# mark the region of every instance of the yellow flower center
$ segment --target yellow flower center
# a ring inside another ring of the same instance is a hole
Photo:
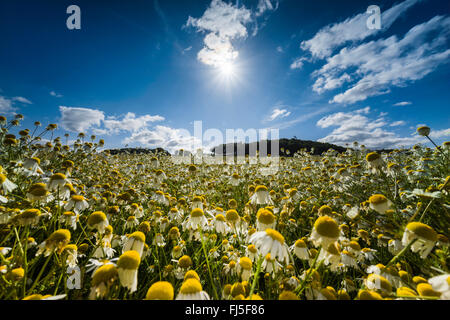
[[[265,230],[266,234],[270,236],[273,240],[275,240],[279,242],[283,245],[285,240],[284,241],[284,237],[277,231],[269,228]]]
[[[276,218],[272,212],[266,209],[259,209],[257,213],[257,218],[259,222],[267,225],[272,224],[275,220]]]
[[[145,241],[145,234],[143,232],[137,231],[133,233],[128,236],[130,238],[134,238],[134,239],[144,243]]]
[[[316,231],[319,235],[324,236],[331,238],[337,238],[339,235],[339,229],[338,225],[335,220],[328,216],[323,216],[318,218],[314,224],[314,227]]]
[[[149,289],[146,295],[146,300],[173,300],[174,294],[174,290],[172,284],[166,281],[159,281],[155,283],[154,283]]]
[[[191,213],[191,217],[200,217],[204,215],[204,213],[202,209],[200,208],[196,208],[192,210]]]
[[[89,217],[87,222],[88,224],[88,226],[92,227],[107,220],[106,214],[101,211],[94,211]]]
[[[243,269],[250,270],[252,269],[252,261],[247,257],[241,257],[239,261],[239,264]]]
[[[131,250],[124,252],[120,257],[117,263],[117,267],[124,269],[134,270],[138,269],[140,262],[140,256],[138,252],[134,250]]]
[[[118,272],[116,266],[112,264],[107,264],[100,266],[95,272],[92,279],[92,286],[97,286],[102,283],[106,283],[110,282],[116,278],[118,277]]]
[[[369,199],[369,202],[372,204],[376,205],[386,203],[388,201],[386,197],[384,195],[378,194],[374,194],[376,195],[372,195]]]
[[[226,220],[231,221],[229,222],[234,222],[238,220],[239,220],[239,215],[236,210],[232,209],[226,212]]]
[[[190,257],[186,255],[183,255],[179,260],[178,265],[182,268],[186,269],[190,267],[192,265],[192,261]]]
[[[202,286],[200,282],[196,279],[192,278],[190,278],[183,282],[183,283],[180,289],[180,293],[185,294],[194,294],[202,291]]]
[[[434,229],[427,225],[419,222],[412,222],[408,224],[406,228],[408,229],[420,237],[430,241],[437,241],[437,234],[434,230]]]

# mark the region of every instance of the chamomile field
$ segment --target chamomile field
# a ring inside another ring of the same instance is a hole
[[[223,162],[223,158],[217,156],[196,164],[190,156],[178,160],[167,154],[109,154],[102,139],[78,134],[75,142],[67,145],[68,137],[54,137],[55,123],[42,128],[38,122],[31,129],[21,127],[21,114],[12,118],[0,117],[0,299],[99,299],[140,300],[144,299],[283,300],[390,300],[394,299],[423,300],[449,299],[449,189],[449,142],[436,147],[432,143],[386,152],[373,152],[356,142],[341,154],[331,149],[318,156],[304,149],[288,155],[289,150],[281,150],[276,168],[261,157],[253,164],[248,157],[239,163]],[[430,136],[430,127],[420,127],[417,134],[426,137]]]

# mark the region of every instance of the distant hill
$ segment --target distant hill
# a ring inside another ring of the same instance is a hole
[[[346,148],[331,144],[314,141],[295,139],[297,138],[289,139],[284,139],[279,139],[279,148],[284,150],[284,152],[280,151],[279,155],[287,156],[286,152],[289,150],[289,155],[292,156],[296,152],[301,149],[305,149],[309,152],[313,149],[313,155],[319,155],[328,150],[333,149],[340,153],[346,151]],[[226,154],[226,146],[232,144],[222,144],[218,146],[211,149],[211,152],[216,155]],[[245,143],[245,154],[249,154],[250,150],[250,146],[254,149],[256,143],[256,150],[259,150],[260,142],[253,142],[251,143]],[[267,153],[270,154],[272,153],[271,148],[271,140],[267,140]],[[234,143],[234,154],[237,155],[237,149],[238,143]],[[238,144],[242,147],[242,142]]]

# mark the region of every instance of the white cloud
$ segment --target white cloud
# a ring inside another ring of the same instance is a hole
[[[387,30],[397,18],[409,8],[421,0],[406,0],[381,13],[381,29],[369,29],[366,24],[367,20],[371,15],[365,12],[357,15],[342,22],[331,24],[319,30],[313,38],[301,43],[301,48],[306,51],[308,51],[315,57],[323,59],[331,55],[333,51],[348,42],[360,41],[368,37]]]
[[[429,137],[430,136],[432,138],[439,138],[446,137],[450,136],[450,128],[446,128],[448,129],[436,130],[431,130]]]
[[[49,95],[50,94],[52,96],[59,98],[63,97],[63,95],[59,94],[54,91],[50,91]]]
[[[94,134],[101,135],[111,135],[118,134],[122,132],[136,132],[146,128],[151,123],[165,120],[164,117],[157,115],[145,115],[137,117],[134,113],[130,112],[119,117],[109,116],[106,117],[104,112],[100,110],[85,108],[60,106],[61,118],[61,126],[65,129],[70,131],[81,132],[91,129]]]
[[[284,52],[283,48],[280,46],[279,45],[276,49],[277,52],[282,53]]]
[[[21,103],[30,104],[32,104],[32,102],[26,98],[22,97],[13,97],[12,99],[13,101],[17,101]]]
[[[27,104],[32,104],[32,102],[28,99],[23,97],[17,96],[19,97],[8,98],[4,96],[0,96],[0,114],[7,115],[15,114],[18,109],[15,105],[16,102]]]
[[[450,49],[445,49],[445,45],[450,33],[450,17],[436,16],[428,21],[411,28],[403,38],[398,40],[396,36],[365,43],[357,46],[345,48],[335,55],[327,59],[327,63],[312,75],[318,78],[313,86],[313,90],[319,93],[340,87],[346,82],[354,81],[348,89],[332,98],[329,103],[338,103],[349,104],[364,100],[370,97],[390,93],[390,86],[400,87],[422,78],[436,69],[440,64],[448,62],[450,55]],[[353,71],[348,75],[349,70]]]
[[[406,122],[401,120],[400,121],[396,121],[390,124],[391,127],[402,126],[406,124]]]
[[[109,117],[103,121],[104,126],[108,134],[116,134],[122,131],[135,132],[140,130],[143,128],[147,127],[148,123],[159,121],[163,121],[164,117],[157,115],[156,116],[146,115],[138,117],[132,112],[128,112],[123,118],[119,120],[114,117]]]
[[[0,96],[0,114],[5,114],[5,115],[14,113],[15,110],[16,112],[16,108],[13,107],[13,104],[11,100],[6,98],[2,96]]]
[[[273,11],[278,9],[279,3],[277,0],[273,1],[274,0],[259,0],[257,7],[257,9],[256,16],[260,16],[266,12],[267,11]]]
[[[300,69],[302,68],[304,63],[302,62],[308,59],[304,58],[305,57],[299,57],[301,58],[297,58],[290,66],[290,69]]]
[[[190,151],[194,150],[195,146],[201,143],[198,138],[192,136],[186,129],[176,129],[165,126],[158,125],[152,130],[146,128],[134,133],[129,137],[125,138],[122,142],[124,144],[138,144],[145,147],[154,148],[160,147],[172,153],[173,153],[177,150],[182,149]]]
[[[269,121],[272,121],[278,118],[283,118],[287,117],[292,113],[284,109],[275,108],[272,112],[270,116],[268,118]]]
[[[231,62],[237,58],[239,52],[234,49],[231,41],[237,39],[245,39],[248,34],[246,24],[252,21],[251,15],[251,11],[245,8],[245,6],[239,7],[224,2],[220,0],[213,0],[201,18],[194,18],[189,16],[186,26],[191,26],[196,28],[198,32],[207,32],[204,42],[204,48],[198,54],[198,60],[208,65],[215,66],[219,66],[227,62]]]
[[[401,147],[408,146],[426,141],[421,136],[415,135],[408,137],[402,137],[387,129],[393,124],[388,124],[381,115],[374,119],[369,118],[366,112],[367,108],[351,112],[340,112],[329,115],[320,119],[316,124],[320,128],[336,127],[331,133],[317,141],[330,143],[343,146],[356,142],[363,144],[367,147],[376,149]],[[404,121],[398,121],[393,123],[399,125]]]
[[[413,102],[404,101],[403,102],[399,102],[392,105],[395,106],[405,106],[413,104],[411,103]]]
[[[70,131],[77,132],[84,132],[94,126],[99,126],[105,117],[104,112],[99,110],[87,108],[72,107],[60,106],[61,118],[60,123],[63,128]]]

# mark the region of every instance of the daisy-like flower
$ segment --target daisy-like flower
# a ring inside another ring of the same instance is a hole
[[[402,243],[402,241],[396,239],[392,239],[388,241],[388,249],[391,254],[395,255],[399,253],[404,247]]]
[[[173,300],[174,296],[174,289],[171,283],[170,283],[166,281],[158,281],[151,285],[147,292],[145,300]]]
[[[11,218],[13,223],[16,223],[21,226],[31,225],[32,226],[36,225],[38,223],[41,216],[41,211],[38,209],[26,209],[17,215]]]
[[[95,229],[101,234],[105,233],[105,229],[109,224],[108,220],[105,214],[101,211],[94,211],[89,217],[87,221],[88,228]]]
[[[78,253],[77,252],[78,249],[76,245],[74,244],[69,244],[62,248],[62,255],[66,255],[66,264],[70,267],[74,268],[77,264]]]
[[[121,285],[129,289],[131,293],[135,292],[137,289],[138,280],[137,278],[138,274],[138,270],[140,263],[140,256],[138,252],[134,250],[130,250],[123,253],[120,257],[117,263],[118,268],[118,272],[119,278]]]
[[[257,258],[257,253],[258,253],[257,249],[254,244],[249,244],[246,249],[246,253],[245,253],[247,257],[249,257],[252,262],[256,262],[255,261]]]
[[[378,274],[372,273],[374,274],[370,274],[364,281],[364,285],[370,290],[373,290],[378,292],[383,296],[389,295],[392,291],[392,286],[390,282],[384,277]]]
[[[385,197],[384,195],[380,194],[374,194],[376,195],[372,195],[369,199],[369,204],[370,208],[381,214],[385,214],[388,209],[392,206],[392,202]]]
[[[108,293],[110,288],[116,281],[118,277],[118,270],[115,264],[110,263],[104,264],[98,267],[94,272],[92,279],[91,286],[91,290],[89,295],[89,299],[92,300],[100,298],[104,298]]]
[[[42,170],[39,165],[40,165],[41,160],[40,159],[36,157],[26,159],[23,163],[23,167],[26,171],[25,172],[27,176],[36,175],[40,174],[37,172],[42,172]]]
[[[164,240],[164,238],[162,234],[161,233],[157,233],[154,238],[152,243],[154,244],[152,245],[155,245],[159,247],[164,247],[166,244]]]
[[[176,300],[210,300],[209,294],[202,290],[203,289],[201,284],[198,280],[193,278],[190,278],[185,281],[184,281],[176,298]]]
[[[275,227],[276,223],[276,218],[274,214],[269,210],[264,208],[262,208],[258,210],[257,215],[257,219],[256,224],[258,232],[259,231],[263,231],[267,229],[272,229]]]
[[[434,229],[427,225],[419,222],[412,222],[407,225],[403,234],[402,241],[402,245],[406,246],[415,239],[418,239],[411,245],[411,252],[419,252],[422,259],[425,259],[432,250],[437,240],[437,234]]]
[[[324,248],[328,248],[330,244],[331,244],[337,241],[340,233],[338,224],[335,220],[328,216],[322,216],[315,221],[313,229],[309,240],[313,242],[314,246],[318,247],[320,245]]]
[[[31,201],[42,201],[46,203],[52,201],[54,198],[46,188],[46,184],[42,183],[34,183],[30,188],[27,193],[26,195],[28,200]]]
[[[17,186],[17,185],[9,180],[5,174],[0,173],[0,185],[2,188],[5,194],[7,194],[11,192],[18,187]]]
[[[333,271],[337,271],[339,264],[341,260],[341,257],[339,249],[336,244],[337,243],[330,243],[325,251],[323,247],[320,250],[319,255],[317,259],[317,261],[321,261],[323,260],[325,265],[329,265],[330,270]]]
[[[227,223],[226,224],[226,220],[223,214],[217,214],[214,219],[214,227],[217,233],[224,235],[225,235],[231,231],[231,229]]]
[[[307,260],[309,259],[309,255],[308,251],[307,246],[304,240],[300,239],[299,239],[290,247],[290,251],[293,251],[296,256],[300,259],[303,260]]]
[[[252,261],[247,257],[241,257],[239,260],[237,265],[236,268],[237,273],[240,275],[242,281],[248,281],[251,275],[252,267]]]
[[[428,136],[430,133],[431,129],[427,126],[422,126],[417,128],[417,131],[420,136]]]
[[[252,204],[261,205],[273,205],[273,202],[271,198],[267,187],[263,185],[258,185],[255,189],[255,193],[251,196],[250,201]]]
[[[64,247],[70,242],[71,236],[70,231],[66,229],[58,229],[51,234],[47,239],[38,246],[38,250],[35,256],[38,256],[44,253],[44,256],[48,256],[55,251],[61,253]]]
[[[73,211],[78,213],[88,208],[89,208],[89,204],[84,197],[85,196],[79,195],[72,195],[70,200],[68,202],[64,208],[65,208],[66,211],[74,210]]]
[[[174,273],[177,279],[184,279],[184,277],[186,273],[192,265],[192,260],[188,255],[184,255],[177,261],[176,261],[178,265]]]
[[[61,191],[63,187],[69,182],[67,178],[64,174],[60,173],[55,173],[50,177],[48,182],[47,185],[49,191],[54,191],[60,189]]]
[[[183,227],[186,229],[191,230],[197,230],[198,228],[202,228],[207,224],[207,220],[204,214],[203,209],[199,208],[196,208],[191,211],[190,215],[186,220],[184,223]]]
[[[288,264],[289,260],[288,248],[286,244],[283,236],[277,231],[273,229],[267,229],[263,231],[256,232],[250,236],[249,241],[252,245],[253,243],[257,249],[259,254],[265,257],[270,253],[272,258],[284,263]]]
[[[139,253],[139,256],[143,256],[142,255],[144,249],[145,239],[145,234],[139,231],[137,231],[127,236],[127,238],[124,244],[122,253],[124,253],[127,251],[133,250]]]
[[[366,159],[368,166],[372,171],[373,174],[377,173],[380,168],[381,168],[383,164],[383,159],[382,161],[381,155],[376,152],[371,152],[366,155]]]
[[[450,300],[450,274],[445,274],[437,276],[428,279],[428,283],[431,285],[433,290],[440,293],[440,299],[443,300]]]
[[[77,224],[79,216],[79,214],[72,211],[66,211],[59,217],[59,221],[64,224],[65,224],[71,228],[71,229],[76,230],[77,228]]]
[[[129,216],[126,221],[124,226],[126,230],[127,229],[132,229],[137,226],[139,225],[139,221],[137,220],[135,216]]]

